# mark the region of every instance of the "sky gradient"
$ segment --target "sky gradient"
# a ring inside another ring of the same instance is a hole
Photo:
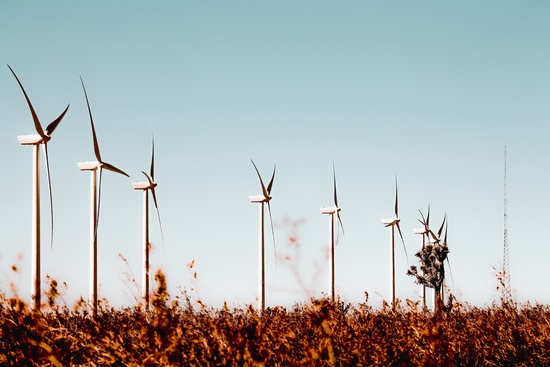
[[[173,297],[184,289],[210,306],[254,304],[258,293],[258,207],[247,198],[262,191],[250,159],[255,161],[266,182],[277,164],[271,203],[279,258],[276,264],[271,241],[267,240],[267,306],[286,305],[328,292],[328,219],[318,208],[332,205],[332,158],[335,163],[344,233],[336,250],[336,288],[344,301],[363,302],[368,291],[372,305],[390,297],[390,232],[379,219],[393,216],[395,175],[399,182],[401,224],[409,257],[407,261],[399,243],[397,247],[397,297],[417,300],[419,288],[406,272],[420,246],[418,212],[431,205],[432,227],[437,229],[446,212],[449,219],[449,242],[453,279],[451,290],[459,300],[482,306],[499,298],[494,268],[501,267],[503,248],[503,147],[508,144],[508,222],[512,286],[519,301],[549,303],[547,262],[550,257],[550,241],[544,232],[550,219],[548,183],[550,176],[550,2],[464,1],[459,3],[391,1],[168,2],[123,1],[94,3],[5,1],[0,3],[0,60],[15,70],[45,126],[72,104],[49,144],[55,215],[55,240],[50,250],[46,176],[42,159],[42,278],[47,274],[68,285],[66,300],[71,306],[81,294],[87,299],[89,267],[89,173],[78,171],[77,162],[94,160],[91,131],[79,75],[86,85],[103,159],[129,173],[130,179],[104,171],[98,240],[100,294],[115,306],[136,304],[132,296],[140,293],[125,281],[125,272],[132,272],[140,284],[142,195],[130,186],[149,170],[152,130],[155,134],[157,191],[165,238],[164,248],[151,210],[152,271],[163,268]],[[0,287],[7,293],[12,281],[23,298],[30,300],[31,210],[32,148],[19,145],[16,136],[35,133],[28,107],[13,75],[5,65],[0,73],[0,150],[4,175],[0,199]],[[299,249],[289,245],[289,237],[296,237]],[[19,270],[15,275],[9,267],[16,262]]]

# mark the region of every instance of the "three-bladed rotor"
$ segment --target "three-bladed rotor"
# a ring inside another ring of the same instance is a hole
[[[101,158],[100,150],[94,125],[93,118],[88,98],[84,84],[82,78],[80,78],[83,88],[87,104],[91,125],[93,142],[94,148],[94,152],[100,169],[106,169],[119,174],[129,177],[125,172],[106,162],[104,162]]]
[[[393,218],[382,219],[382,223],[387,227],[391,227],[396,226],[401,239],[406,256],[408,262],[408,255],[404,241],[404,240],[401,229],[400,228],[399,208],[398,199],[398,188],[397,177],[395,177],[395,200],[394,211],[395,217]]]
[[[258,169],[253,160],[251,158],[251,161],[255,169],[261,184],[263,196],[254,196],[250,197],[252,202],[267,203],[270,220],[273,241],[275,253],[276,255],[276,249],[273,224],[271,211],[270,204],[271,196],[271,192],[273,185],[276,169],[276,165],[275,165],[270,182],[266,188],[263,181]]]
[[[419,212],[422,218],[421,221],[419,218],[419,222],[424,226],[424,231],[420,234],[425,234],[428,238],[428,242],[438,242],[439,240],[438,236],[436,236],[434,232],[430,229],[429,225],[430,215],[430,206],[428,206],[427,216],[425,218],[423,214],[419,209]],[[429,240],[430,236],[432,237],[432,241]]]
[[[340,215],[341,208],[338,205],[337,188],[335,171],[335,167],[334,160],[333,161],[333,176],[334,196],[334,206],[335,204],[337,218],[339,222],[339,225],[342,231],[342,233],[345,237],[345,233],[342,221]]]
[[[332,214],[330,215],[336,214],[338,220],[339,226],[339,227],[342,231],[342,233],[345,237],[345,233],[342,221],[340,215],[341,208],[340,208],[338,204],[337,185],[335,172],[335,168],[334,159],[333,161],[333,195],[334,207],[325,207],[321,208],[321,213],[324,214]],[[336,243],[338,242],[337,240]]]
[[[159,224],[161,235],[162,240],[164,245],[163,233],[160,215],[155,189],[157,187],[157,183],[154,180],[154,135],[152,138],[152,151],[151,158],[150,173],[148,174],[142,170],[142,172],[146,177],[148,181],[149,185],[146,189],[150,189],[152,194],[155,207]]]
[[[44,144],[44,151],[49,192],[51,224],[51,233],[50,244],[53,248],[53,198],[51,184],[47,143],[51,140],[51,136],[65,115],[70,105],[67,105],[64,111],[43,130],[41,123],[27,94],[21,82],[11,67],[7,65],[10,70],[16,79],[24,95],[31,113],[36,131],[38,135],[32,135],[18,136],[19,140],[22,145],[31,145]]]
[[[90,119],[92,134],[94,149],[94,153],[96,157],[97,161],[96,165],[92,164],[89,167],[85,164],[81,166],[81,169],[87,169],[94,170],[99,168],[99,185],[98,190],[97,209],[96,226],[95,235],[97,238],[97,226],[99,221],[100,207],[101,192],[102,174],[103,169],[104,169],[129,177],[129,175],[123,171],[112,165],[102,160],[100,150],[96,133],[92,114],[86,90],[81,76],[80,78],[83,89],[85,96]]]

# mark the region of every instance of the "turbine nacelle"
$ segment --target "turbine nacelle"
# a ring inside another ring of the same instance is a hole
[[[335,207],[322,207],[324,208],[320,208],[322,214],[333,214],[337,213],[341,211],[341,208]]]
[[[102,163],[95,161],[91,161],[93,162],[81,162],[77,163],[78,166],[80,170],[85,171],[94,171],[102,167]]]
[[[29,135],[22,135],[18,136],[18,139],[22,146],[23,145],[35,145],[45,143],[46,143],[52,138],[49,136],[44,136],[44,137],[38,134],[33,134]]]
[[[157,187],[157,183],[153,182],[152,184],[152,186],[150,182],[131,182],[132,186],[134,189],[135,190],[146,190],[151,189]]]
[[[397,224],[401,221],[400,220],[399,218],[388,218],[384,219],[381,219],[382,222],[385,226],[386,227],[392,226]]]
[[[268,202],[273,198],[271,197],[266,197],[262,195],[257,195],[253,196],[249,196],[249,198],[252,203],[257,203]]]

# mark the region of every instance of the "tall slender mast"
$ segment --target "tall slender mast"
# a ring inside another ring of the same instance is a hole
[[[422,285],[422,302],[423,310],[425,310],[427,306],[426,299],[426,286],[424,285]],[[428,236],[424,233],[423,235],[422,233],[422,250],[424,250],[426,242],[426,237]]]
[[[97,288],[98,279],[97,274],[97,208],[97,183],[96,176],[97,168],[91,170],[91,210],[90,214],[91,218],[90,239],[90,282],[89,288],[90,293],[89,300],[94,316],[96,314],[98,305]]]
[[[41,272],[40,265],[40,180],[39,157],[39,144],[33,144],[33,196],[32,219],[33,226],[32,239],[32,270],[31,299],[33,307],[36,310],[40,309],[41,303],[41,291],[40,276]]]
[[[395,297],[396,292],[395,291],[395,248],[394,244],[395,234],[394,226],[391,226],[391,280],[391,305],[394,310],[396,306]]]
[[[150,254],[149,231],[149,217],[148,213],[149,209],[149,204],[148,199],[149,195],[149,191],[146,189],[142,191],[144,195],[143,200],[144,211],[143,214],[143,262],[142,285],[142,297],[144,302],[144,306],[145,310],[149,310],[149,303],[150,299],[149,292],[149,282],[150,278],[149,276],[150,262],[149,258]]]
[[[264,222],[264,202],[259,202],[260,218],[260,231],[260,235],[259,246],[260,244],[259,253],[260,260],[259,279],[259,310],[263,312],[265,309],[265,245]]]
[[[508,237],[507,221],[508,217],[507,210],[507,178],[506,163],[507,147],[505,142],[504,151],[504,233],[503,237],[504,241],[503,260],[503,275],[502,273],[503,281],[503,298],[507,303],[512,301],[511,287],[510,274],[509,258]]]
[[[330,299],[333,303],[335,300],[335,263],[334,258],[335,246],[335,235],[334,226],[335,222],[334,213],[330,215],[330,254],[329,252],[330,260]]]

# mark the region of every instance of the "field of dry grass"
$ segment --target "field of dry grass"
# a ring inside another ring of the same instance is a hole
[[[291,308],[273,307],[260,314],[253,307],[212,309],[202,305],[193,304],[185,292],[175,298],[167,294],[164,279],[159,272],[152,308],[147,313],[139,307],[117,309],[104,305],[95,317],[89,314],[84,303],[79,303],[72,308],[59,304],[55,282],[50,282],[46,304],[40,312],[31,310],[21,299],[3,297],[0,306],[0,365],[33,366],[39,365],[66,366],[82,365],[129,366],[168,365],[183,366],[544,366],[550,365],[550,307],[540,305],[499,305],[479,308],[457,303],[449,304],[436,314],[421,311],[418,304],[410,301],[402,302],[395,311],[386,305],[376,310],[366,303],[353,305],[321,299],[305,304],[296,304]]]

